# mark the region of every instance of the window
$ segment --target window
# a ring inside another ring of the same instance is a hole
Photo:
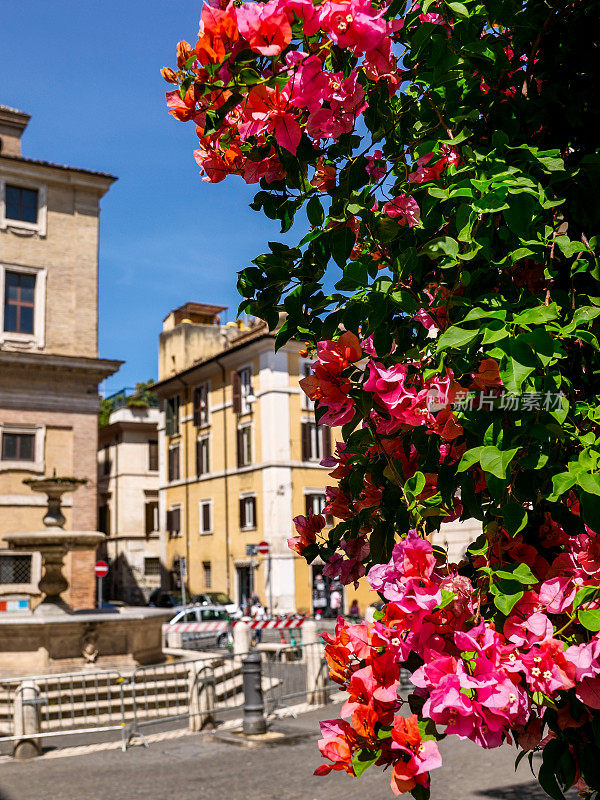
[[[30,426],[0,425],[0,470],[26,470],[36,472],[44,472],[44,456],[45,426]]]
[[[98,507],[98,530],[108,536],[110,535],[110,510],[109,505],[106,503]]]
[[[5,430],[2,434],[2,454],[1,456],[3,461],[19,461],[32,462],[35,460],[35,433],[10,432]]]
[[[36,279],[35,274],[7,271],[5,275],[4,298],[4,332],[10,332],[28,334],[34,334],[35,285]]]
[[[17,229],[17,233],[46,236],[46,187],[41,184],[19,179],[20,185],[9,183],[0,178],[0,229]]]
[[[173,397],[167,398],[165,407],[166,417],[166,435],[169,436],[177,435],[179,432],[179,419],[180,397],[181,396],[177,395]]]
[[[158,440],[149,440],[148,445],[148,470],[154,472],[158,471],[159,467],[158,458]]]
[[[212,589],[212,571],[211,562],[203,562],[204,585],[205,589]]]
[[[5,202],[6,208],[5,212],[6,218],[13,220],[17,220],[35,224],[38,220],[38,190],[15,186],[7,184],[5,190]]]
[[[158,501],[146,501],[145,506],[145,528],[146,536],[158,530],[159,527],[158,522]]]
[[[252,429],[251,425],[246,425],[239,428],[237,432],[237,463],[238,467],[242,467],[250,465],[252,462]]]
[[[199,501],[199,530],[200,534],[208,534],[212,533],[212,499]]]
[[[250,397],[253,395],[251,382],[252,372],[250,367],[245,367],[232,374],[232,386],[233,408],[234,413],[239,415],[249,413],[251,409]]]
[[[198,477],[210,473],[209,453],[210,444],[209,437],[205,436],[197,440],[196,445],[196,473]]]
[[[145,557],[144,562],[144,576],[160,576],[161,572],[161,568],[160,559],[157,557]]]
[[[31,555],[2,555],[0,558],[0,584],[30,584],[32,581],[32,559]]]
[[[105,445],[103,449],[103,475],[109,475],[111,471],[110,449],[110,445]]]
[[[323,514],[325,516],[326,524],[329,526],[333,525],[333,516],[330,514],[324,514],[326,504],[326,497],[324,493],[313,492],[305,494],[305,512],[307,516],[311,513],[315,515]]]
[[[318,425],[314,422],[302,422],[302,461],[320,461],[324,458],[331,456],[331,439],[330,428],[325,425]]]
[[[256,528],[256,498],[253,496],[248,496],[240,498],[240,528],[247,530]]]
[[[169,538],[181,537],[181,508],[178,506],[172,508],[167,511],[167,531],[169,535]]]
[[[179,445],[169,448],[168,455],[168,481],[171,482],[176,481],[180,479],[180,447]]]
[[[209,409],[208,405],[209,393],[209,385],[207,381],[194,389],[193,396],[193,424],[197,427],[206,426],[209,422]]]

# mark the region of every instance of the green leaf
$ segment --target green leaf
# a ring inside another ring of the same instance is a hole
[[[577,485],[581,487],[588,494],[600,495],[600,476],[597,474],[593,474],[582,472],[577,475]]]
[[[374,753],[363,748],[355,752],[352,758],[352,763],[356,777],[358,778],[371,766],[376,762],[380,755],[379,751]]]
[[[309,199],[306,210],[308,219],[311,225],[315,227],[322,225],[324,218],[324,211],[319,197],[315,195]]]
[[[499,345],[506,354],[505,358],[502,359],[499,369],[502,380],[506,388],[509,393],[520,394],[523,383],[526,379],[534,370],[536,366],[536,358],[530,346],[523,341],[516,339],[509,339]]]
[[[600,609],[588,610],[580,609],[578,612],[578,620],[583,627],[590,631],[595,632],[600,631]]]
[[[463,472],[479,462],[480,460],[481,453],[484,448],[480,446],[466,451],[462,456],[456,471],[459,472]]]
[[[422,248],[423,253],[434,259],[439,257],[445,255],[455,258],[458,256],[459,250],[458,242],[453,238],[449,236],[442,236],[433,239],[426,243]]]
[[[538,578],[534,575],[528,565],[524,563],[517,563],[495,571],[494,574],[500,578],[514,581],[526,585],[533,585],[539,582]]]
[[[519,591],[514,594],[509,595],[503,594],[496,595],[494,598],[494,604],[499,611],[506,616],[508,616],[516,604],[523,596],[524,592],[523,591]]]
[[[477,329],[473,330],[466,330],[456,326],[452,326],[445,331],[439,338],[437,341],[437,348],[438,352],[449,347],[459,348],[467,344],[475,338],[481,331]]]
[[[562,495],[567,493],[576,483],[576,476],[569,472],[564,472],[552,477],[553,490],[548,499],[553,502],[556,502]]]
[[[527,511],[519,503],[511,502],[503,507],[502,514],[505,526],[509,534],[513,536],[523,529],[527,523],[528,517]]]
[[[513,318],[513,322],[518,325],[523,325],[534,324],[541,325],[558,318],[558,308],[555,302],[547,306],[542,304],[534,308],[526,310],[518,314]]]
[[[499,450],[496,446],[482,447],[480,458],[481,468],[485,471],[500,479],[505,479],[507,468],[515,454],[518,452],[519,448],[516,448],[504,451]]]
[[[465,5],[459,2],[446,2],[447,6],[451,9],[454,14],[460,18],[464,18],[465,19],[469,17],[469,11]]]

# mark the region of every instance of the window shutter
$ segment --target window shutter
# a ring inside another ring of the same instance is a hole
[[[322,434],[323,458],[329,458],[331,455],[331,431],[330,427],[326,425],[321,425]]]
[[[302,453],[302,461],[308,461],[310,458],[310,423],[304,421],[301,425]]]
[[[174,407],[173,398],[168,398],[165,405],[166,421],[166,426],[165,431],[168,436],[172,435],[174,431]]]
[[[243,440],[242,429],[237,428],[237,464],[238,468],[244,466],[244,458],[243,447],[244,443]]]
[[[235,371],[232,374],[232,397],[233,411],[236,415],[240,415],[242,410],[242,389],[241,378],[239,372]]]
[[[256,498],[251,496],[250,501],[250,506],[252,510],[252,525],[253,527],[257,527],[256,513]]]
[[[175,532],[180,533],[181,531],[181,510],[179,507],[173,510],[173,527]]]
[[[154,504],[150,502],[145,503],[145,531],[147,535],[152,534],[154,527]]]
[[[201,425],[201,417],[202,395],[200,387],[193,389],[193,424],[197,427]]]
[[[239,504],[240,518],[240,528],[246,528],[246,517],[245,510],[246,512],[245,498],[240,498]]]
[[[167,510],[166,517],[166,527],[168,532],[171,533],[173,532],[173,511],[171,510]]]

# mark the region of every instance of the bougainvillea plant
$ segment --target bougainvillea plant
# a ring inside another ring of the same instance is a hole
[[[349,584],[364,576],[384,602],[374,622],[350,625],[341,618],[326,647],[332,677],[349,692],[339,719],[323,722],[321,774],[340,769],[358,777],[371,765],[390,767],[392,792],[428,798],[430,771],[442,764],[436,741],[451,734],[489,748],[512,742],[522,755],[540,753],[539,783],[556,800],[572,785],[588,798],[600,791],[600,304],[599,4],[582,0],[322,0],[270,0],[266,3],[216,1],[203,7],[198,41],[177,45],[177,69],[164,68],[170,114],[196,125],[199,142],[195,155],[205,182],[216,182],[233,175],[260,186],[251,207],[281,222],[282,232],[301,227],[297,247],[275,242],[240,274],[241,309],[267,320],[280,346],[292,337],[304,342],[315,367],[303,383],[320,423],[341,428],[326,509],[338,522],[329,528],[322,516],[299,517],[290,546],[309,561],[321,556],[327,574]],[[480,519],[483,532],[457,564],[430,537],[445,520]],[[400,689],[400,669],[410,671],[414,690]]]

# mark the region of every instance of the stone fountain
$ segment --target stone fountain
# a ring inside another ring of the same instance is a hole
[[[126,668],[163,661],[161,626],[171,614],[169,610],[133,607],[105,610],[73,611],[61,596],[70,586],[63,573],[64,558],[69,551],[95,549],[105,538],[105,534],[95,531],[64,530],[65,518],[61,509],[62,496],[79,488],[86,480],[53,476],[24,480],[33,491],[45,493],[48,499],[48,507],[43,519],[44,529],[39,531],[10,533],[3,536],[11,550],[25,553],[40,552],[42,561],[42,576],[38,586],[42,600],[32,612],[3,613],[0,619],[0,676],[63,672],[94,668]]]

